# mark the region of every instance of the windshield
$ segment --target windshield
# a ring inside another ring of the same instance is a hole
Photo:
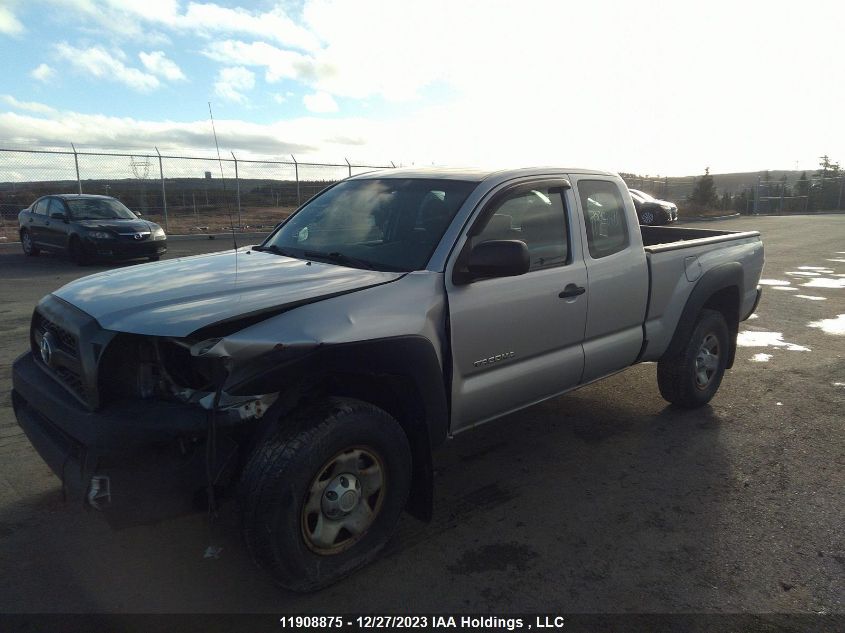
[[[633,190],[629,190],[634,197],[638,197],[642,201],[654,201],[655,199],[650,195],[641,191],[631,189]]]
[[[137,216],[125,206],[117,200],[105,198],[67,198],[65,201],[70,211],[71,219],[80,220],[123,219],[137,219]]]
[[[425,266],[455,214],[477,183],[453,180],[384,178],[353,180],[342,182],[314,199],[294,215],[262,245],[262,249],[304,259],[322,260],[349,266],[391,271],[408,271],[421,269]]]

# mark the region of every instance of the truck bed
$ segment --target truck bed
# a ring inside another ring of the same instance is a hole
[[[740,302],[740,318],[745,318],[755,302],[757,284],[763,265],[763,245],[758,231],[734,231],[688,228],[640,226],[650,279],[650,291],[645,326],[645,337],[648,343],[642,360],[657,360],[668,345],[691,291],[704,273],[720,265],[734,263],[742,266],[743,274]]]
[[[760,235],[755,231],[735,231],[659,226],[640,226],[644,247],[647,252],[654,252],[666,250],[670,250],[692,246],[689,242],[694,241],[698,244],[706,244],[734,239],[742,239]]]

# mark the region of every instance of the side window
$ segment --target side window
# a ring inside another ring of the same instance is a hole
[[[569,243],[565,209],[561,187],[544,185],[533,188],[521,188],[514,190],[495,203],[495,207],[486,224],[479,234],[473,237],[473,245],[487,240],[521,240],[527,245],[530,255],[530,271],[568,264]]]
[[[40,215],[45,215],[50,199],[46,198],[36,202],[36,203],[33,207],[33,212]]]
[[[611,255],[625,249],[629,243],[629,237],[625,207],[617,185],[613,182],[596,180],[583,180],[578,183],[579,196],[584,213],[589,253],[594,260]]]
[[[54,198],[49,200],[49,206],[47,209],[47,214],[49,218],[55,213],[64,213],[65,211],[63,203],[59,200]]]

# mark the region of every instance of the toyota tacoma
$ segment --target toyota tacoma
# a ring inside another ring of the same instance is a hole
[[[544,168],[500,171],[394,169],[355,176],[325,189],[278,226],[260,245],[95,274],[67,284],[41,300],[32,315],[29,349],[14,362],[12,400],[17,419],[36,449],[62,481],[69,498],[102,511],[111,520],[150,520],[234,496],[239,503],[244,537],[253,558],[284,587],[305,592],[326,586],[373,559],[388,541],[403,510],[425,520],[433,514],[432,450],[457,433],[588,384],[640,362],[657,362],[657,385],[664,398],[678,407],[697,408],[710,401],[734,361],[738,324],[751,315],[759,302],[763,247],[759,233],[641,226],[625,183],[615,174],[593,170]]]

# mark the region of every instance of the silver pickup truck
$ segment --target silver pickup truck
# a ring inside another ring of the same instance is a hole
[[[213,510],[219,501],[233,495],[239,501],[245,539],[255,560],[287,588],[305,591],[328,585],[372,559],[390,538],[403,509],[425,520],[433,513],[432,450],[456,433],[587,384],[640,362],[656,361],[659,391],[671,404],[692,409],[710,401],[734,359],[738,325],[757,307],[764,249],[758,233],[638,226],[633,200],[618,175],[590,170],[544,168],[491,172],[437,169],[380,171],[350,178],[324,190],[289,217],[260,245],[104,272],[71,282],[40,301],[32,316],[29,350],[14,362],[12,402],[20,426],[73,498],[102,511],[112,522],[151,520],[196,504]]]

